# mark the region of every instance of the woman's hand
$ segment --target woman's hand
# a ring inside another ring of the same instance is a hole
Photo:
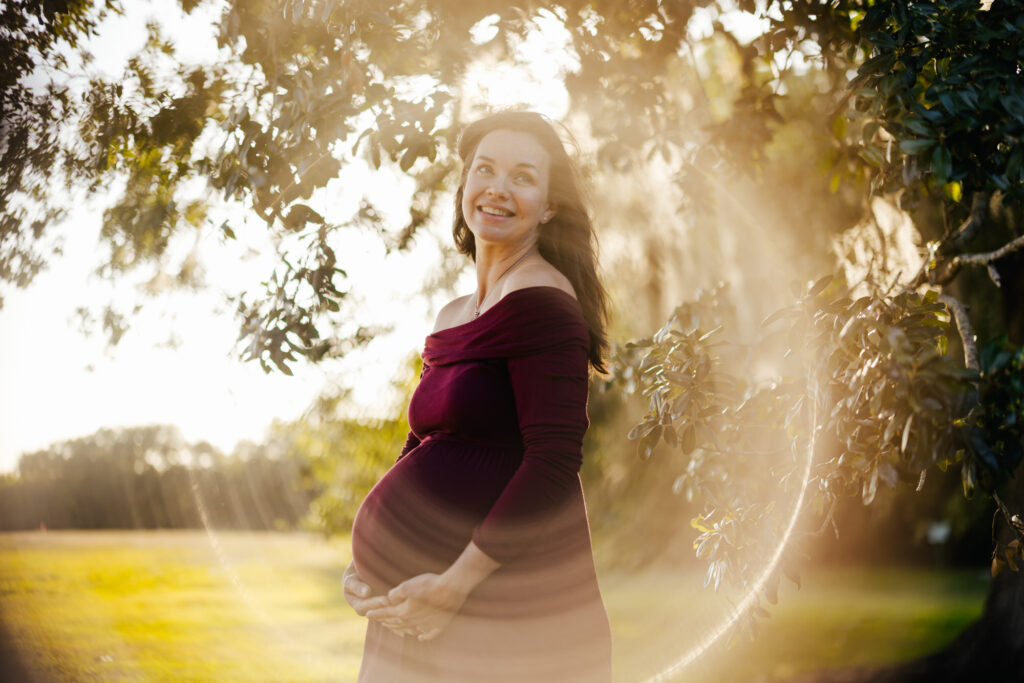
[[[386,595],[375,596],[371,597],[371,587],[361,579],[355,569],[354,562],[350,562],[343,575],[343,584],[344,596],[349,605],[361,616],[366,616],[370,610],[378,609],[389,605],[390,601]]]
[[[421,642],[438,637],[465,601],[467,593],[441,575],[428,573],[413,577],[393,588],[387,595],[390,605],[372,609],[365,615],[369,618],[376,620],[399,635],[416,635]]]

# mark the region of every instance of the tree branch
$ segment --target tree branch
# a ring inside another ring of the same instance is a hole
[[[945,254],[953,253],[965,247],[967,243],[974,238],[987,218],[989,199],[988,193],[982,192],[975,192],[972,199],[972,207],[968,217],[952,234],[945,237],[939,248],[940,253]]]
[[[930,284],[943,285],[948,284],[956,275],[962,266],[968,265],[975,266],[986,266],[990,277],[997,287],[1001,287],[1001,280],[993,262],[1024,247],[1024,234],[1009,242],[998,249],[991,252],[968,254],[960,254],[949,261],[940,269],[927,273]]]
[[[949,310],[954,318],[962,343],[964,350],[965,364],[967,368],[974,370],[980,370],[975,334],[967,313],[966,306],[956,298],[945,294],[940,294],[939,299]]]
[[[997,493],[993,492],[993,497],[998,506],[998,510],[1001,511],[1008,524],[1011,528],[1020,538],[1024,539],[1024,523],[1022,523],[1018,515],[1012,515],[1007,507],[1000,498]],[[995,526],[993,522],[993,528]]]
[[[989,194],[982,192],[977,192],[973,195],[971,212],[966,220],[954,231],[945,235],[936,249],[935,254],[949,255],[961,249],[976,236],[986,220],[988,214]],[[916,288],[926,283],[942,286],[949,283],[958,273],[960,266],[968,263],[961,260],[961,254],[933,269],[930,268],[930,259],[926,259],[918,273],[912,281],[911,288]],[[998,287],[998,276],[991,267],[989,271]],[[944,207],[943,218],[945,224],[946,216]]]
[[[994,262],[1013,252],[1024,248],[1024,235],[1018,237],[994,251],[985,253],[969,254],[961,254],[955,257],[951,262],[951,266],[957,268],[964,265],[984,265],[988,267],[989,273],[997,287],[1001,285],[998,274],[995,270],[993,263]]]

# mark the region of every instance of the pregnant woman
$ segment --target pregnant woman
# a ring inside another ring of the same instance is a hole
[[[345,572],[345,597],[356,611],[369,618],[359,681],[369,683],[516,681],[610,681],[611,638],[607,615],[599,593],[580,478],[583,436],[589,424],[586,410],[589,365],[602,372],[606,338],[605,294],[597,275],[593,228],[580,191],[576,171],[552,125],[538,113],[503,111],[467,126],[458,145],[464,168],[455,203],[454,239],[458,248],[476,263],[477,291],[445,305],[425,342],[423,375],[409,405],[410,434],[398,460],[368,495],[357,512],[352,533],[353,562]]]

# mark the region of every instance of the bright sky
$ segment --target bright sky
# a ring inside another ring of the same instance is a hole
[[[150,302],[114,351],[105,351],[103,338],[82,336],[73,320],[76,307],[87,305],[95,308],[124,292],[91,275],[99,260],[99,229],[104,198],[98,198],[52,230],[65,239],[64,256],[54,259],[28,290],[9,290],[0,317],[0,460],[0,472],[14,470],[20,454],[108,427],[161,423],[178,425],[189,441],[204,439],[228,452],[240,438],[258,441],[273,419],[296,419],[324,387],[335,384],[353,388],[353,399],[367,415],[382,412],[393,398],[389,381],[404,370],[406,358],[420,350],[439,302],[418,297],[421,287],[439,267],[442,246],[449,243],[447,213],[419,237],[410,253],[385,258],[378,237],[354,235],[339,252],[362,301],[356,309],[342,309],[363,325],[394,324],[394,332],[373,342],[364,352],[319,367],[296,363],[294,377],[263,373],[257,364],[240,362],[232,353],[239,326],[220,293],[239,290],[239,282],[253,287],[271,271],[265,255],[239,262],[237,250],[222,248],[212,229],[203,238],[202,255],[213,291]],[[481,104],[504,106],[524,102],[556,119],[564,113],[568,100],[557,71],[564,67],[565,52],[553,59],[562,41],[553,28],[529,40],[523,52],[538,55],[527,64],[481,65],[470,72],[467,86]],[[185,22],[171,21],[167,2],[158,0],[148,9],[139,4],[126,16],[113,19],[101,32],[95,48],[100,65],[112,71],[143,42],[143,25],[151,15],[160,20],[166,34],[187,48],[188,55],[212,58],[216,51],[201,10]],[[346,215],[364,194],[374,201],[394,227],[405,221],[411,184],[408,179],[376,174],[358,164],[345,169],[336,182],[339,215]],[[472,291],[474,285],[468,269],[457,288],[461,294]],[[260,251],[258,221],[253,223],[254,247]],[[164,344],[172,334],[179,342],[175,349]],[[103,40],[104,35],[116,35],[118,40]]]

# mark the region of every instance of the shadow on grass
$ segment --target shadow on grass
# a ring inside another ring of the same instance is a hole
[[[0,681],[5,681],[31,683],[44,683],[43,679],[37,676],[30,675],[22,660],[22,656],[5,624],[2,611],[0,613]]]

